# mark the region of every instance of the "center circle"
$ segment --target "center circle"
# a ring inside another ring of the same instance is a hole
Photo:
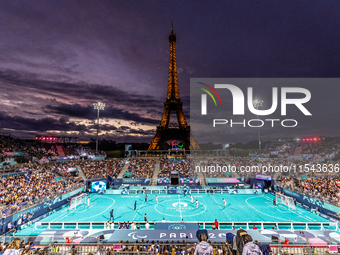
[[[159,213],[168,216],[176,217],[180,217],[182,214],[182,217],[189,217],[198,215],[204,213],[206,210],[206,206],[202,203],[200,201],[198,209],[196,209],[196,202],[192,203],[188,200],[184,200],[170,199],[171,200],[166,200],[159,203],[159,204],[155,205],[155,210]],[[166,213],[161,212],[161,206],[163,211],[165,206],[165,209]]]

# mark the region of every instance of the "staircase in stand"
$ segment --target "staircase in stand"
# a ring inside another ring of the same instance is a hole
[[[76,165],[76,167],[78,171],[79,175],[84,181],[85,183],[87,178],[86,177],[86,176],[82,170],[81,166],[80,165]]]
[[[127,170],[130,163],[130,161],[126,161],[118,176],[116,177],[119,178],[123,178],[125,173]]]
[[[58,155],[61,157],[65,157],[65,154],[62,146],[58,145],[56,147]]]
[[[160,171],[160,160],[156,159],[158,160],[155,160],[155,165],[153,166],[155,166],[153,174],[151,181],[151,184],[149,185],[153,186],[157,186],[157,178]]]
[[[200,181],[200,185],[203,186],[207,186],[206,180],[204,175],[201,171],[197,171],[197,173],[196,171],[197,177]],[[196,159],[194,160],[194,164],[195,168],[197,166],[201,166],[200,159]],[[197,169],[193,169],[194,173],[196,170]]]
[[[296,146],[293,153],[293,156],[299,156],[301,154],[302,146]]]

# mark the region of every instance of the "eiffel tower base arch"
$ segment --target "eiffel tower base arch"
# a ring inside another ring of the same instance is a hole
[[[190,131],[190,129],[185,130],[172,128],[164,129],[157,128],[156,134],[149,146],[148,150],[157,150],[168,149],[167,146],[167,142],[170,141],[176,140],[182,142],[186,150],[195,149],[199,149],[199,147],[195,139],[191,136]]]

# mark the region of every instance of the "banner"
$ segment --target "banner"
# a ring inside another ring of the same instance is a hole
[[[275,189],[280,191],[284,193],[284,194],[292,197],[296,199],[296,201],[302,204],[314,209],[317,207],[319,212],[330,215],[331,216],[340,212],[340,208],[331,204],[312,198],[284,188],[274,185]]]
[[[139,186],[132,186],[131,185],[130,190],[166,190],[167,188],[167,186],[149,186],[145,187]]]
[[[22,152],[4,152],[4,155],[11,156],[22,156]]]
[[[229,192],[229,194],[238,194],[242,195],[246,194],[248,195],[257,194],[261,195],[262,194],[262,190],[260,189],[230,189]]]
[[[200,185],[200,181],[199,178],[179,178],[179,184],[185,184],[189,186],[198,186]],[[166,185],[170,184],[170,178],[157,178],[157,185]]]
[[[28,172],[17,172],[19,173],[14,173],[2,174],[1,177],[6,177],[15,175],[20,174],[24,174]]]
[[[272,180],[272,177],[269,175],[260,174],[256,174],[256,178],[255,176],[256,179],[264,180],[268,180],[268,181]]]
[[[186,186],[168,186],[167,190],[167,194],[189,194],[191,189],[190,187]]]
[[[34,244],[48,244],[51,238],[59,243],[65,243],[65,236],[74,236],[76,231],[79,243],[98,243],[98,236],[103,235],[107,238],[102,242],[107,243],[116,243],[121,240],[125,240],[133,243],[142,239],[152,241],[152,240],[157,241],[169,242],[174,241],[174,242],[186,240],[186,242],[194,243],[198,242],[196,235],[197,229],[175,229],[135,230],[121,230],[79,229],[47,229],[37,236],[32,237]],[[308,236],[312,245],[327,245],[331,237],[333,244],[340,245],[340,238],[336,231],[326,230],[306,230],[302,231],[286,230],[247,230],[247,232],[255,240],[260,240],[264,243],[272,243],[272,235],[277,236],[282,243],[288,235],[290,244],[306,244],[306,237]],[[207,230],[209,241],[214,242],[225,242],[227,232],[236,235],[237,230],[227,230]]]
[[[242,181],[241,181],[237,178],[206,178],[206,181],[208,185],[219,184],[231,183],[232,184],[242,183]]]
[[[123,178],[123,184],[135,184],[146,185],[146,186],[150,184],[151,180],[151,178]]]
[[[130,144],[125,144],[125,149],[124,154],[128,159],[129,155],[129,151],[131,151],[132,147],[132,145]]]
[[[157,230],[198,230],[199,228],[198,223],[183,223],[165,222],[157,222],[155,225],[154,229]]]
[[[157,185],[166,185],[170,184],[170,178],[157,178]]]
[[[12,225],[16,225],[16,221],[26,213],[32,216],[32,221],[29,222],[35,221],[35,218],[47,213],[49,210],[49,206],[52,210],[59,207],[67,202],[67,199],[71,198],[74,196],[78,195],[79,192],[83,192],[85,191],[85,187],[81,187],[71,192],[64,194],[63,195],[38,205],[25,210],[18,213],[10,216],[6,218],[2,221],[0,223],[0,227],[4,230],[10,220]]]
[[[114,184],[114,186],[120,186],[124,184],[129,184],[133,185],[134,184],[138,184],[144,186],[148,186],[151,182],[151,178],[112,178],[110,175],[108,178],[109,182]]]
[[[105,194],[115,195],[128,194],[129,194],[129,192],[127,188],[123,189],[116,190],[118,189],[114,190],[107,190],[106,189]]]

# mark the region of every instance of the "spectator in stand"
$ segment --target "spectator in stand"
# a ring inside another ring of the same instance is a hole
[[[261,255],[263,254],[259,247],[254,242],[253,244],[253,240],[251,236],[247,234],[244,238],[246,243],[245,244],[243,248],[243,250],[242,255],[252,255],[257,254]]]
[[[132,160],[131,160],[128,168],[126,173],[130,173],[132,174],[125,177],[132,178],[151,178],[153,174],[154,168],[154,159],[134,159]]]
[[[53,170],[56,166],[54,162],[43,166],[37,165],[33,165],[24,169],[23,168],[24,174],[20,174],[2,177],[0,177],[0,202],[6,205],[6,208],[2,211],[3,215],[8,216],[36,203],[40,203],[73,190],[81,186],[83,182],[83,179],[71,178],[66,178],[61,181],[56,179],[57,173]],[[27,214],[23,214],[23,222],[24,224],[28,219]]]
[[[117,177],[121,170],[124,165],[125,160],[120,159],[122,160],[117,160],[97,161],[84,161],[78,162],[87,179],[92,179],[106,177],[110,176],[113,178],[117,178]]]
[[[198,174],[194,171],[193,160],[190,159],[184,160],[180,162],[175,162],[170,160],[162,159],[160,165],[160,170],[158,176],[160,178],[165,178],[170,177],[171,170],[172,171],[178,171],[180,178],[195,178]]]
[[[16,238],[12,240],[12,241],[8,246],[3,254],[4,255],[19,255],[19,252],[21,241],[19,238]]]
[[[198,230],[196,233],[196,235],[199,241],[199,243],[196,247],[194,254],[195,255],[212,255],[213,253],[213,249],[209,243],[207,243],[208,237],[207,230]]]

